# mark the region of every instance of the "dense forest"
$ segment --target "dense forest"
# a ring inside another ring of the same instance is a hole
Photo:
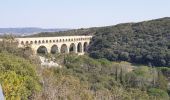
[[[95,58],[106,58],[112,61],[128,61],[134,63],[142,64],[146,64],[150,66],[165,66],[169,67],[170,65],[170,18],[163,18],[165,19],[160,19],[156,20],[143,22],[139,23],[130,23],[117,25],[113,27],[107,27],[102,29],[96,33],[89,50],[90,55]]]
[[[44,55],[46,58],[51,59],[56,58],[56,62],[62,66],[61,68],[55,67],[47,68],[49,67],[41,67],[40,62],[38,55],[33,55],[32,51],[29,47],[27,48],[17,48],[16,43],[13,37],[6,36],[5,40],[0,43],[0,80],[6,100],[76,100],[137,100],[169,100],[169,94],[168,81],[170,70],[169,68],[161,67],[156,68],[140,65],[134,65],[130,63],[124,61],[120,62],[113,62],[103,58],[101,59],[96,59],[92,58],[87,55],[82,56],[78,56],[75,54],[53,54],[55,55],[48,54]]]
[[[127,61],[132,63],[143,64],[151,66],[165,66],[169,67],[170,65],[170,18],[166,17],[168,18],[163,18],[154,20],[141,22],[137,23],[130,23],[120,24],[113,26],[102,27],[96,28],[81,29],[75,30],[66,31],[62,32],[44,33],[33,35],[34,37],[41,36],[51,36],[72,35],[94,35],[88,52],[92,58],[105,58],[111,61]]]

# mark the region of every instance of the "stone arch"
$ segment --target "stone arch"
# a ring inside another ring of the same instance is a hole
[[[86,52],[88,48],[86,47],[88,47],[88,43],[86,42],[85,41],[83,46],[84,48],[84,52]]]
[[[29,41],[26,41],[26,44],[29,44]]]
[[[48,40],[46,40],[46,43],[48,43]]]
[[[51,48],[51,53],[54,54],[59,53],[59,50],[57,45],[53,45]]]
[[[76,53],[76,45],[73,43],[71,43],[69,48],[69,52],[72,53]]]
[[[64,53],[68,53],[68,48],[66,44],[62,44],[61,47],[61,51],[59,52]]]
[[[38,43],[41,44],[41,41],[39,39]]]
[[[37,44],[37,41],[35,39],[34,43]]]
[[[44,39],[42,42],[43,43],[45,43]]]
[[[19,43],[24,44],[24,42],[22,41]]]
[[[81,53],[82,51],[82,43],[80,41],[77,46],[77,52]]]
[[[44,46],[40,46],[39,48],[38,46],[37,53],[38,54],[47,54],[48,52],[46,47]]]
[[[30,41],[30,44],[33,44],[33,41]]]

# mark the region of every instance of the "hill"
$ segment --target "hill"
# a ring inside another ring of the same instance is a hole
[[[0,28],[0,35],[3,35],[5,33],[11,33],[15,35],[22,35],[22,36],[35,34],[43,32],[56,32],[68,30],[69,29],[63,29],[65,28],[61,29],[60,28],[56,29],[46,29],[33,27],[29,27],[27,28]]]
[[[44,32],[39,34],[31,35],[35,37],[40,36],[50,36],[71,35],[94,35],[90,46],[88,51],[91,57],[96,58],[107,58],[108,60],[115,61],[128,61],[134,63],[142,64],[146,64],[152,66],[170,66],[170,18],[168,17],[164,17],[166,18],[162,18],[154,20],[147,21],[136,23],[127,23],[115,25],[116,26],[97,27],[85,29],[72,30],[60,32],[50,32],[52,33]]]
[[[170,18],[164,18],[160,19],[142,22],[138,23],[131,23],[121,24],[114,26],[109,27],[101,28],[97,31],[96,30],[95,36],[92,41],[89,51],[90,55],[95,58],[103,58],[103,57],[113,61],[128,61],[134,63],[143,64],[147,64],[151,66],[165,66],[170,67]]]

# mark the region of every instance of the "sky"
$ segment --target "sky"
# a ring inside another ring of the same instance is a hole
[[[132,22],[137,22],[165,17],[170,17],[170,0],[0,0],[0,27],[3,28],[27,27],[31,27],[52,28],[81,28],[96,27],[113,25],[121,23]]]

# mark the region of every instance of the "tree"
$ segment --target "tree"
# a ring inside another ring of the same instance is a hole
[[[151,88],[148,90],[148,94],[151,96],[153,96],[153,99],[158,100],[169,100],[169,95],[167,94],[168,93],[163,90],[155,88]]]
[[[161,71],[158,71],[158,78],[157,82],[158,88],[162,89],[163,90],[167,91],[167,87],[168,83],[166,77],[164,76],[163,75]]]
[[[38,77],[35,71],[35,65],[31,64],[28,60],[25,60],[25,59],[21,57],[15,56],[9,53],[3,52],[4,53],[0,53],[0,82],[2,85],[5,96],[7,100],[9,99],[10,100],[28,100],[28,97],[31,97],[34,92],[37,92],[41,90],[41,86],[40,86]]]

